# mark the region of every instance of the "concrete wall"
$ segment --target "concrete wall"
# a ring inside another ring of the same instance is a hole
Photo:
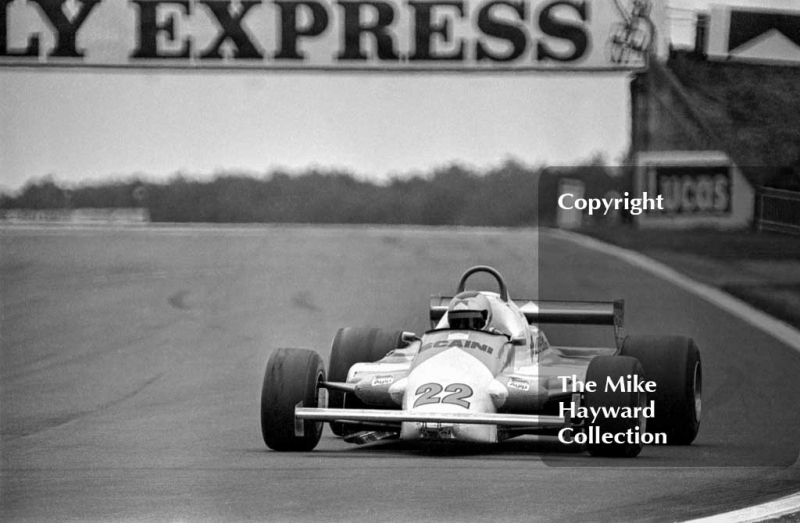
[[[666,187],[664,196],[670,200],[685,198],[684,206],[679,202],[662,211],[646,212],[634,219],[638,226],[680,228],[707,226],[723,228],[743,228],[752,226],[755,212],[755,192],[752,184],[737,165],[735,156],[726,149],[728,144],[715,133],[695,107],[684,89],[663,63],[653,63],[647,72],[636,77],[631,83],[632,117],[632,159],[636,166],[634,179],[636,193],[640,195],[647,190],[652,197],[655,187],[653,181],[659,168],[674,169],[676,184],[683,184],[682,188]],[[722,199],[727,198],[724,208],[715,208],[713,200],[708,207],[701,204],[706,199],[714,197],[714,191],[720,194]],[[716,174],[703,173],[704,169],[715,170]],[[671,194],[684,189],[684,195]],[[719,177],[716,188],[712,180]],[[713,193],[706,195],[706,187]],[[717,168],[724,167],[724,173]]]

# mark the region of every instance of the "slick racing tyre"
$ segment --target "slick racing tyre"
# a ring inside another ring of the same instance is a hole
[[[617,390],[606,391],[607,378],[616,383],[621,378],[625,381],[634,375],[644,377],[642,365],[635,358],[620,356],[598,356],[591,360],[587,370],[586,380],[597,383],[595,391],[586,391],[584,395],[586,407],[591,408],[612,407],[610,408],[629,407],[646,407],[647,394],[641,392]],[[587,442],[587,449],[592,456],[625,457],[635,457],[640,453],[643,447],[640,436],[644,434],[646,421],[642,409],[636,418],[618,416],[606,416],[602,413],[598,415],[596,421],[589,426],[590,438]],[[598,441],[598,436],[605,434],[627,434],[629,430],[638,443],[631,442],[627,437],[623,443]]]
[[[324,364],[319,354],[311,350],[282,348],[274,352],[268,360],[263,383],[261,399],[261,426],[263,439],[269,448],[278,451],[310,451],[318,444],[323,430],[323,423],[306,420],[296,423],[294,412],[297,405],[301,404],[305,407],[318,407],[319,383],[325,380]]]
[[[621,355],[636,357],[643,366],[646,380],[655,382],[655,392],[648,393],[648,398],[655,401],[655,415],[653,419],[648,419],[648,431],[652,433],[665,433],[667,444],[674,445],[687,445],[692,443],[698,432],[701,418],[702,376],[702,368],[699,350],[691,338],[676,336],[627,336],[622,344]]]
[[[345,382],[350,368],[356,363],[378,361],[391,351],[402,345],[402,331],[393,331],[374,328],[341,328],[336,334],[332,344],[328,375],[328,379],[333,382]],[[364,404],[354,396],[337,391],[330,391],[329,400],[329,408],[364,408]],[[343,423],[333,422],[329,425],[334,434],[338,436],[344,435]]]

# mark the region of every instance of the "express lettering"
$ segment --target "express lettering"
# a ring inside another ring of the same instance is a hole
[[[55,39],[55,46],[47,55],[53,57],[82,57],[84,52],[76,47],[76,40],[77,34],[95,7],[100,4],[102,0],[84,0],[76,2],[79,6],[77,12],[69,18],[64,9],[67,0],[28,0],[38,6],[41,13],[52,28]],[[7,15],[8,5],[15,0],[0,0],[0,56],[17,56],[38,57],[40,53],[40,34],[29,35],[25,49],[9,49],[8,44],[8,26]]]
[[[488,0],[471,10],[466,0],[413,0],[403,3],[380,0],[340,0],[330,3],[313,0],[230,0],[128,0],[136,13],[136,47],[128,54],[132,60],[172,60],[219,61],[225,58],[244,61],[271,60],[277,63],[302,63],[310,58],[301,49],[302,45],[335,30],[339,47],[328,57],[332,62],[351,63],[375,62],[448,63],[569,63],[584,59],[591,46],[588,24],[592,21],[587,0],[552,0],[538,3],[533,0]],[[54,46],[44,54],[48,57],[83,58],[85,51],[76,45],[77,36],[87,20],[104,0],[27,0],[26,4],[35,4],[53,33]],[[9,6],[17,0],[0,0],[0,57],[29,57],[33,60],[41,56],[40,33],[28,34],[26,46],[13,48],[9,43]],[[199,10],[214,24],[215,34],[206,44],[198,45],[190,31]],[[247,28],[247,19],[262,17],[276,15],[276,35],[252,34]],[[398,27],[401,18],[410,20],[411,34]],[[266,52],[269,42],[274,42],[274,55]],[[401,43],[407,39],[408,52],[401,52]],[[223,49],[230,49],[230,56],[224,57]],[[66,8],[73,1],[78,9]]]
[[[491,355],[494,349],[490,346],[469,340],[438,340],[440,341],[424,343],[421,347],[419,352],[434,348],[450,348],[455,347],[467,349],[476,349]]]

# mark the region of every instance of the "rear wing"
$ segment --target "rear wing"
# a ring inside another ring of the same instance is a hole
[[[566,324],[589,325],[613,325],[617,346],[620,347],[624,336],[623,328],[624,318],[624,300],[618,300],[607,302],[524,300],[515,300],[521,311],[529,324]],[[452,297],[435,295],[431,297],[430,318],[433,327],[443,317]]]

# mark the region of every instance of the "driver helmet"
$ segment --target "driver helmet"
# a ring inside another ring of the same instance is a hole
[[[487,297],[476,291],[465,291],[455,296],[451,301],[448,307],[448,321],[450,329],[464,329],[481,330],[486,328],[491,321],[492,317],[491,306]]]

